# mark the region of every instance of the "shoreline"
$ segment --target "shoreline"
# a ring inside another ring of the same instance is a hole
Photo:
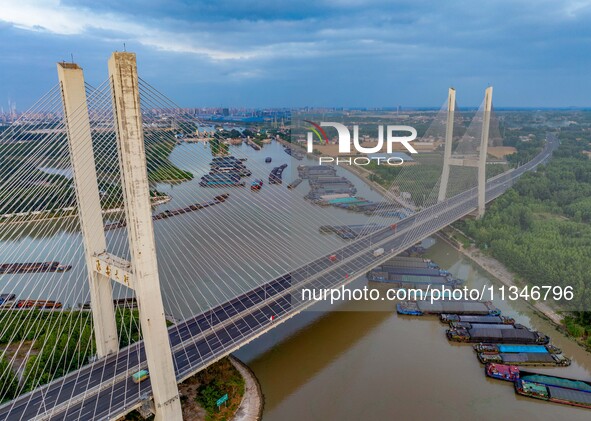
[[[523,287],[519,283],[515,281],[515,275],[500,262],[492,257],[484,255],[480,249],[471,246],[470,250],[456,244],[444,233],[439,230],[436,235],[455,249],[474,262],[482,269],[499,282],[506,286],[510,286]],[[533,303],[527,300],[522,300],[531,308],[554,324],[556,327],[563,328],[562,317],[556,311],[546,304],[542,302],[537,302]]]
[[[459,244],[458,244],[445,233],[439,230],[436,235],[459,252],[471,260],[492,277],[499,282],[507,286],[523,287],[522,283],[515,280],[516,275],[506,268],[503,263],[489,256],[484,255],[481,250],[472,245],[470,251]],[[544,302],[532,302],[522,299],[522,301],[538,315],[551,323],[558,331],[588,352],[591,352],[591,350],[587,344],[579,338],[575,337],[568,332],[563,322],[563,317],[559,314],[560,310],[556,310]],[[452,227],[452,229],[464,235],[462,232]]]
[[[39,222],[58,221],[73,218],[78,216],[78,213],[75,211],[67,211],[72,213],[60,215],[56,215],[47,217],[43,217],[11,221],[4,221],[0,222],[0,226],[5,226],[16,225]],[[158,199],[151,202],[151,206],[154,207],[167,203],[172,200],[172,196],[159,196]],[[124,208],[120,207],[121,208],[113,208],[101,210],[102,215],[106,215],[120,213],[124,213]]]
[[[233,355],[229,355],[229,359],[232,365],[239,371],[245,382],[243,396],[239,406],[235,412],[232,418],[233,421],[257,421],[262,419],[264,404],[264,397],[261,386],[253,371],[243,362]]]

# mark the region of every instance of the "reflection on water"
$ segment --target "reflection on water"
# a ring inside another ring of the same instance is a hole
[[[264,420],[389,420],[396,419],[431,420],[488,420],[511,419],[588,420],[591,415],[589,410],[543,402],[517,396],[509,383],[487,379],[470,345],[449,343],[444,336],[445,326],[433,317],[403,317],[395,314],[394,304],[375,303],[373,312],[355,311],[359,305],[348,303],[345,307],[349,312],[338,311],[326,314],[308,323],[289,322],[271,332],[276,344],[262,338],[242,349],[237,355],[248,361],[261,383],[265,399]],[[552,325],[532,312],[525,303],[496,303],[504,314],[515,317],[519,322],[547,333],[573,362],[569,368],[531,369],[562,376],[591,380],[591,355],[555,330]],[[439,242],[429,250],[429,256],[458,277],[466,279],[468,286],[477,286],[494,281],[469,260],[446,244]]]

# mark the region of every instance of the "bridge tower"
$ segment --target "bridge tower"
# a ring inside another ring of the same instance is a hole
[[[447,192],[447,185],[449,180],[450,168],[450,162],[452,150],[453,132],[455,109],[455,99],[456,93],[454,88],[449,88],[448,93],[447,119],[446,126],[446,134],[444,148],[444,161],[438,197],[438,202],[445,200]]]
[[[59,82],[61,88],[62,98],[71,163],[78,207],[79,222],[83,240],[87,267],[95,338],[98,358],[119,350],[112,291],[112,285],[109,276],[96,271],[94,256],[106,251],[106,242],[104,230],[95,228],[103,226],[100,200],[92,142],[83,71],[77,64],[62,62],[57,64]]]
[[[79,216],[83,234],[91,288],[91,303],[96,335],[98,357],[119,350],[114,314],[111,280],[118,282],[134,290],[139,309],[141,327],[150,376],[157,421],[173,421],[182,420],[182,415],[170,343],[166,323],[159,279],[150,200],[136,60],[135,53],[113,53],[108,64],[116,123],[115,127],[123,192],[125,214],[131,261],[127,261],[108,252],[106,248],[97,183],[89,120],[81,68],[71,63],[58,63],[58,73],[61,81],[72,165],[80,211]]]
[[[477,217],[483,217],[485,210],[486,174],[486,164],[489,135],[490,119],[492,108],[492,97],[493,87],[488,87],[485,92],[482,125],[481,139],[478,157],[468,157],[456,158],[452,157],[452,151],[453,129],[455,110],[455,90],[450,87],[448,95],[448,108],[443,167],[438,197],[439,202],[445,200],[449,181],[450,170],[451,166],[466,166],[478,168],[478,184],[477,188],[478,194],[478,200]]]

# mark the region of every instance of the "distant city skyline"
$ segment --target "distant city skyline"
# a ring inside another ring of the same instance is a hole
[[[112,51],[126,49],[137,53],[140,76],[183,107],[267,108],[284,107],[438,107],[445,102],[448,86],[456,87],[458,107],[478,107],[488,84],[493,85],[495,107],[591,107],[591,46],[587,41],[591,36],[591,0],[520,0],[477,3],[466,1],[435,2],[378,0],[363,2],[358,0],[276,1],[161,2],[64,0],[23,0],[18,2],[0,1],[0,104],[7,112],[9,99],[22,112],[57,83],[55,62],[72,59],[85,69],[87,82],[96,86],[107,78],[107,59]]]

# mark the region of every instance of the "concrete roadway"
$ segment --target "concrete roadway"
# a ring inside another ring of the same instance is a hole
[[[332,262],[325,256],[214,308],[170,328],[169,333],[177,376],[180,381],[226,355],[312,304],[299,301],[301,288],[328,288],[345,284],[388,259],[392,255],[388,253],[378,259],[373,256],[373,250],[380,247],[398,253],[477,208],[476,188],[474,188],[412,215],[398,223],[396,233],[389,227],[347,244],[335,252],[338,262]],[[130,375],[146,364],[143,345],[139,342],[41,387],[0,407],[0,420],[29,420],[34,419],[71,420],[108,419],[121,414],[139,405],[142,399],[152,394],[149,380],[136,384],[131,381]],[[507,190],[519,176],[549,159],[559,140],[549,134],[544,150],[535,158],[519,168],[488,181],[486,191],[487,203]]]

